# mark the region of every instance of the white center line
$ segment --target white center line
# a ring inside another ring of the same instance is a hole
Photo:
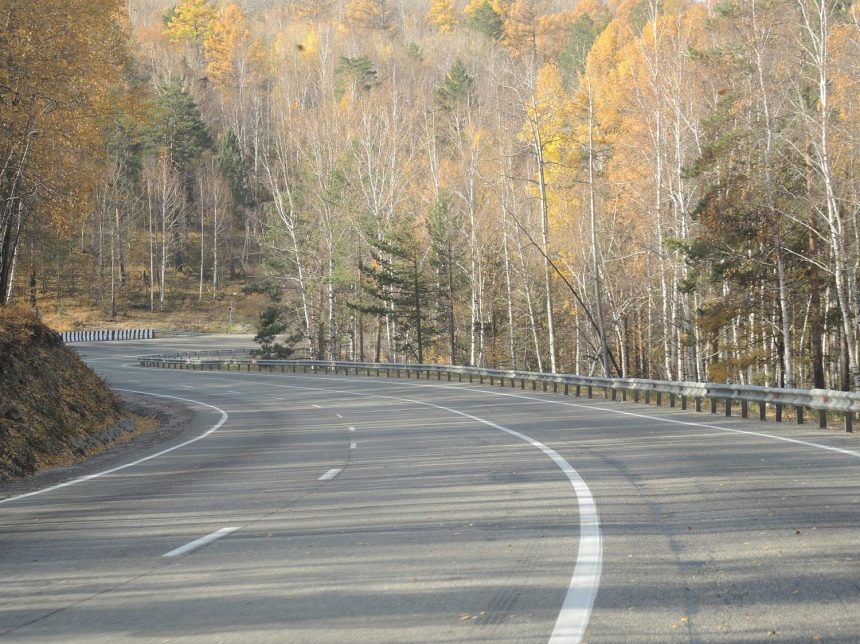
[[[328,471],[317,479],[321,481],[330,480],[336,477],[342,470],[342,468],[333,468]]]
[[[312,406],[315,408],[319,408],[317,409],[321,408],[321,406],[316,404],[312,404]]]
[[[353,450],[357,448],[357,444],[356,442],[352,442],[351,444],[350,442],[350,449]]]
[[[191,552],[211,543],[240,529],[239,527],[227,527],[195,540],[162,555],[164,557],[176,557]]]
[[[355,427],[351,426],[348,428],[350,432],[354,432],[356,431]]]
[[[340,419],[341,419],[344,417],[340,414],[336,414],[336,417]]]

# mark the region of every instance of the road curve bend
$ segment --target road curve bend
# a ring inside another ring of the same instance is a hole
[[[353,642],[855,642],[860,640],[860,556],[856,555],[860,498],[858,442],[853,436],[636,405],[479,386],[356,376],[198,372],[138,368],[135,355],[233,345],[248,339],[213,337],[82,345],[82,356],[115,388],[185,405],[195,413],[183,434],[97,471],[40,489],[0,486],[0,639],[7,641]]]

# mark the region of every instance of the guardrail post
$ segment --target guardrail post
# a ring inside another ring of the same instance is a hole
[[[775,421],[778,422],[782,422],[782,413],[783,409],[782,403],[776,403],[775,406]]]
[[[484,383],[483,375],[481,374],[479,374],[479,383],[483,385]]]
[[[614,388],[612,388],[611,391],[611,399],[612,401],[616,401],[617,399],[617,390]]]
[[[646,405],[650,405],[650,390],[646,390],[645,393],[645,401],[644,401]]]
[[[681,407],[682,410],[687,410],[688,403],[687,400],[687,396],[682,394],[680,397]]]
[[[451,373],[449,372],[447,372],[447,381],[450,382],[451,380]]]
[[[566,381],[565,383],[564,388],[564,395],[569,395],[569,385]]]
[[[845,431],[849,433],[853,433],[853,419],[854,413],[850,411],[844,413]]]
[[[633,391],[634,397],[634,403],[639,403],[640,393],[638,389],[634,389]]]
[[[827,429],[827,414],[826,410],[821,409],[823,410],[819,410],[819,429]]]
[[[590,384],[589,386],[588,384],[587,389],[588,398],[591,399],[593,398],[593,388]]]
[[[710,401],[711,413],[716,415],[717,411],[717,401],[715,398],[711,398]]]
[[[656,393],[656,406],[661,406],[662,402],[662,392],[658,391]]]
[[[471,384],[473,381],[473,375],[470,371],[469,376],[469,383]]]
[[[437,381],[440,381],[441,379],[441,371],[438,371],[437,369]]]
[[[732,407],[732,403],[731,399],[726,399],[725,402],[725,414],[726,418],[731,416]]]
[[[759,402],[759,420],[763,422],[766,421],[766,403],[764,402]]]
[[[741,403],[741,415],[743,419],[747,419],[748,417],[748,403],[746,400],[742,400]]]
[[[796,420],[798,425],[804,425],[804,412],[803,407],[799,406],[795,406],[796,414]]]

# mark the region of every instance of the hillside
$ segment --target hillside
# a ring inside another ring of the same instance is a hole
[[[126,441],[137,433],[154,427],[155,422],[131,414],[98,376],[71,350],[64,346],[58,334],[34,319],[7,312],[0,315],[0,480],[24,477],[42,469],[69,464],[102,450],[108,446]]]

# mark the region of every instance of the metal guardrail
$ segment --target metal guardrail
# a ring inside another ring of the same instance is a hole
[[[255,358],[250,350],[220,350],[146,356],[138,358],[139,366],[203,370],[231,370],[286,371],[350,373],[391,377],[391,375],[430,379],[434,374],[438,381],[444,376],[450,382],[455,376],[458,382],[478,380],[482,384],[525,388],[528,382],[533,390],[548,391],[551,385],[553,392],[593,398],[596,391],[602,391],[605,398],[651,402],[652,396],[659,407],[668,396],[669,407],[675,407],[678,402],[684,411],[692,400],[697,412],[701,412],[705,401],[709,401],[711,413],[717,413],[718,402],[722,400],[725,416],[731,416],[735,403],[740,405],[741,418],[749,418],[749,404],[758,405],[758,420],[766,421],[768,405],[774,409],[776,422],[782,422],[784,407],[794,408],[797,424],[803,424],[805,409],[818,411],[819,427],[826,428],[828,412],[843,414],[846,432],[853,432],[854,413],[860,412],[860,393],[818,389],[785,389],[746,385],[664,381],[630,378],[606,378],[509,370],[496,370],[462,366],[306,360],[271,360]]]
[[[154,329],[112,329],[110,330],[96,330],[64,332],[60,333],[62,340],[66,343],[91,342],[103,341],[153,339],[155,335]]]

